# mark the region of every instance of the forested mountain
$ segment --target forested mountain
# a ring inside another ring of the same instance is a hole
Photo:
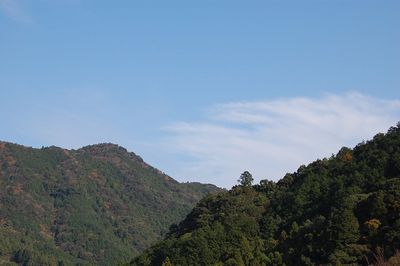
[[[146,163],[138,156],[117,145],[109,144],[102,144],[85,147],[77,150],[67,150],[56,147],[35,149],[0,141],[0,265],[13,265],[17,263],[21,265],[114,265],[128,261],[136,254],[148,247],[166,233],[170,224],[180,221],[187,215],[195,204],[208,193],[219,191],[215,186],[196,183],[179,183]]]
[[[247,171],[241,177],[240,184],[229,191],[207,197],[199,202],[189,215],[179,225],[171,227],[166,239],[158,243],[133,260],[130,265],[366,265],[370,264],[383,265],[400,265],[400,123],[385,134],[378,134],[370,141],[358,145],[353,149],[343,148],[329,159],[318,160],[306,166],[300,166],[295,173],[287,174],[278,182],[262,181],[257,185],[251,186],[251,177]]]

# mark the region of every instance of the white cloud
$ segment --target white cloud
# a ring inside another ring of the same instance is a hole
[[[169,171],[173,176],[181,180],[209,182],[226,187],[234,185],[238,176],[245,170],[249,170],[258,180],[266,178],[276,180],[280,179],[285,173],[294,171],[302,164],[306,164],[318,158],[328,157],[343,146],[353,146],[362,141],[369,139],[379,132],[384,132],[391,126],[395,125],[400,118],[400,101],[378,99],[358,93],[349,93],[342,95],[325,95],[319,98],[291,98],[250,102],[240,102],[221,104],[210,108],[206,121],[190,122],[180,122],[170,125],[167,129],[171,134],[167,142],[168,149],[181,156],[189,156],[191,160],[186,160],[174,166],[175,170]]]
[[[5,15],[18,22],[23,23],[31,23],[32,21],[31,17],[28,14],[24,9],[22,5],[21,0],[0,0],[0,12],[1,10]]]

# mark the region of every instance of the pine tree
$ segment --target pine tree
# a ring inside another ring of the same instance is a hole
[[[251,172],[246,171],[244,172],[243,172],[238,180],[239,184],[244,187],[249,187],[251,186],[254,179],[253,178],[251,174],[249,173]]]

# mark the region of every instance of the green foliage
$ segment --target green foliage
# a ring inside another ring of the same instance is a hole
[[[166,258],[162,264],[162,266],[173,266],[173,265],[170,260],[169,257],[166,257]]]
[[[66,150],[55,147],[33,149],[13,144],[0,142],[0,264],[11,263],[23,265],[113,265],[129,261],[132,255],[137,254],[165,235],[170,225],[182,219],[201,198],[211,192],[219,190],[214,186],[195,183],[179,183],[147,164],[139,157],[118,146],[110,144],[102,144],[90,146],[77,150]]]
[[[244,172],[243,172],[238,180],[239,184],[244,187],[249,187],[251,186],[254,179],[253,178],[251,174],[249,173],[251,172],[246,171]]]
[[[188,216],[180,223],[172,228],[166,238],[132,260],[131,265],[161,265],[164,258],[169,257],[175,265],[365,265],[376,260],[375,252],[380,247],[383,251],[381,260],[398,260],[396,250],[400,250],[400,125],[389,130],[387,134],[378,134],[371,141],[357,145],[354,149],[342,148],[337,154],[328,159],[318,160],[306,166],[301,166],[295,173],[287,174],[277,183],[265,180],[261,181],[259,185],[250,186],[244,173],[239,180],[241,186],[236,186],[230,191],[210,196],[200,201]]]
[[[23,250],[18,250],[14,255],[14,262],[24,265],[28,265],[29,261],[33,260],[32,259],[32,255],[30,251],[25,249],[21,249]]]

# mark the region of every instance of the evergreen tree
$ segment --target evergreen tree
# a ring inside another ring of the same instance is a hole
[[[250,172],[246,171],[244,172],[243,172],[238,180],[239,184],[244,187],[251,187],[253,180],[254,180]]]

